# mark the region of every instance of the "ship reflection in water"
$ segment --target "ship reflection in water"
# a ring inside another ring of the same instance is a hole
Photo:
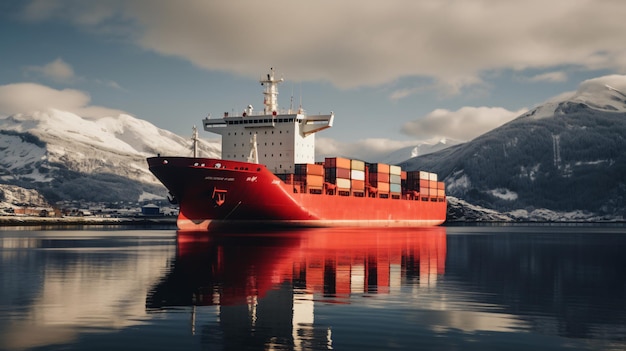
[[[177,254],[169,274],[148,293],[147,304],[148,309],[165,309],[180,306],[194,306],[191,319],[191,328],[195,334],[198,329],[195,319],[195,306],[219,306],[219,323],[201,329],[203,334],[212,339],[221,336],[221,340],[211,341],[231,348],[268,347],[276,346],[299,349],[332,349],[333,335],[329,324],[315,320],[317,307],[351,303],[351,297],[375,296],[379,294],[392,294],[403,286],[403,281],[412,280],[419,286],[432,287],[445,272],[446,240],[445,228],[435,227],[420,229],[386,229],[382,230],[318,229],[250,236],[233,234],[179,233],[177,244]]]
[[[474,227],[437,227],[422,229],[318,229],[262,234],[184,234],[169,230],[132,229],[66,230],[0,229],[0,350],[126,350],[221,349],[352,350],[411,349],[442,350],[626,350],[626,310],[623,305],[626,294],[626,236],[623,226],[482,226]]]

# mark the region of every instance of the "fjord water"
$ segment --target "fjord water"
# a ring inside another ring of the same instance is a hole
[[[168,229],[99,228],[67,230],[39,230],[24,228],[0,229],[0,350],[222,349],[343,350],[484,350],[626,350],[626,232],[624,226],[481,226],[414,229],[321,229],[249,234],[184,234]]]

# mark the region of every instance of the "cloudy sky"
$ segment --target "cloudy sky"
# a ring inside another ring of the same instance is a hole
[[[318,135],[319,149],[342,152],[384,152],[421,141],[445,138],[467,141],[506,122],[554,96],[576,89],[582,81],[607,74],[626,74],[626,3],[620,0],[537,0],[515,1],[488,0],[376,1],[330,0],[304,1],[284,0],[262,1],[68,0],[4,1],[0,5],[0,116],[54,107],[88,117],[127,113],[181,135],[189,135],[191,128],[209,113],[219,117],[224,111],[239,112],[250,103],[259,111],[262,107],[262,96],[258,78],[272,66],[286,80],[280,87],[279,104],[284,107],[303,105],[309,114],[335,112],[335,127]]]

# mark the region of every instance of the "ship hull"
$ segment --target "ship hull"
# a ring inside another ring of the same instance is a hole
[[[445,220],[447,204],[445,198],[421,200],[315,194],[303,192],[284,182],[262,165],[243,162],[205,158],[171,157],[154,157],[148,159],[149,169],[167,188],[180,207],[177,223],[179,230],[206,230],[222,228],[266,228],[271,226],[282,227],[415,227],[441,225]]]

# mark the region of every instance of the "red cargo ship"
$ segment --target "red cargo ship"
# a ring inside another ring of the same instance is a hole
[[[276,79],[273,70],[259,81],[265,87],[264,111],[255,115],[250,104],[240,116],[230,116],[226,112],[222,118],[207,117],[203,120],[204,130],[222,135],[222,159],[194,157],[177,157],[161,156],[148,158],[149,169],[168,189],[172,198],[180,207],[177,223],[180,230],[206,230],[226,226],[265,227],[269,225],[309,227],[337,226],[408,227],[439,225],[445,221],[447,204],[443,182],[438,182],[436,174],[422,171],[404,172],[397,166],[378,163],[370,164],[362,161],[343,158],[327,158],[322,162],[315,162],[315,133],[332,126],[335,114],[307,116],[303,109],[280,111],[277,104],[277,85],[284,80]]]

